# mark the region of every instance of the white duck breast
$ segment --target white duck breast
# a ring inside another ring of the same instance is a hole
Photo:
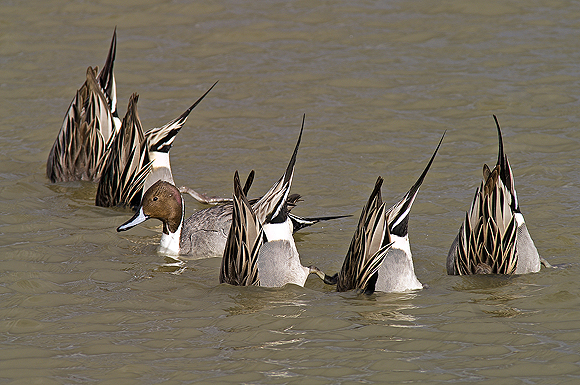
[[[261,246],[259,251],[257,260],[258,272],[260,279],[260,286],[269,287],[280,287],[290,283],[303,287],[310,273],[310,269],[302,265],[300,260],[299,255],[294,243],[287,240],[277,240],[275,241],[268,241]]]
[[[159,249],[160,253],[171,255],[193,255],[198,258],[221,256],[231,223],[232,205],[221,205],[198,211],[185,221],[183,217],[184,209],[184,202],[178,189],[170,183],[160,180],[153,184],[145,193],[141,204],[133,218],[117,228],[117,231],[125,231],[151,218],[162,220],[163,228]]]

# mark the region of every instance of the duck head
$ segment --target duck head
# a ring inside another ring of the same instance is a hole
[[[117,228],[118,232],[127,230],[151,218],[159,219],[163,224],[163,233],[167,235],[176,233],[179,229],[183,219],[183,200],[179,191],[173,184],[160,180],[153,184],[144,194],[141,203],[134,216],[126,222]]]

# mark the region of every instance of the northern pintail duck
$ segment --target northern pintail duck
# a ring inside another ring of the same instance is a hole
[[[292,237],[291,222],[287,215],[286,203],[283,197],[278,197],[277,204],[266,220],[265,226],[261,223],[241,188],[237,171],[234,176],[234,194],[232,216],[232,222],[224,251],[219,278],[220,283],[225,283],[242,286],[280,287],[290,283],[303,287],[309,274],[315,274],[328,283],[332,279],[315,266],[304,267],[301,263],[297,249]],[[276,195],[270,195],[273,203]]]
[[[159,252],[193,258],[222,257],[232,222],[233,202],[228,202],[195,212],[189,218],[184,219],[185,207],[184,202],[179,190],[173,184],[163,181],[158,181],[145,192],[141,204],[132,218],[117,228],[117,231],[125,231],[151,218],[160,219],[164,225],[160,243]],[[283,230],[287,226],[291,234],[300,229],[314,224],[320,221],[341,218],[345,216],[335,216],[304,218],[288,212],[295,204],[300,195],[285,195],[287,204],[284,209],[290,219],[289,223],[278,225],[267,226],[268,232],[272,229],[271,237],[277,228]],[[253,209],[261,223],[265,223],[268,215],[272,213],[272,200],[267,198],[273,194],[274,185],[271,190],[262,198],[250,201]],[[253,177],[253,171],[249,177],[243,190],[246,195]]]
[[[444,134],[423,172],[415,183],[400,201],[387,210],[381,196],[381,187],[384,180],[379,176],[371,194],[361,213],[359,221],[340,272],[332,278],[337,284],[337,291],[357,290],[369,294],[375,291],[388,292],[402,292],[424,288],[415,275],[408,234],[408,224],[411,207],[441,145]]]
[[[119,129],[121,124],[117,111],[116,87],[113,68],[116,52],[116,29],[115,29],[105,64],[99,73],[97,68],[88,67],[86,74],[86,81],[76,93],[65,116],[63,123],[49,154],[47,162],[47,176],[51,182],[63,182],[77,180],[98,180],[100,176],[100,162],[105,151],[106,145]]]
[[[165,180],[173,183],[169,159],[169,151],[176,135],[185,122],[192,109],[204,98],[214,85],[180,116],[162,127],[152,129],[144,133],[137,112],[138,94],[132,94],[127,111],[122,123],[118,116],[117,107],[116,85],[113,68],[116,55],[116,46],[117,38],[115,29],[105,64],[99,73],[97,68],[88,67],[85,82],[77,92],[65,116],[63,124],[51,149],[47,162],[47,175],[51,182],[61,182],[77,180],[91,180],[99,183],[95,203],[100,206],[129,206],[136,207],[139,203],[143,192],[158,180]],[[204,195],[188,189],[192,193],[198,194],[203,199]]]
[[[124,206],[137,207],[141,201],[144,192],[158,180],[162,180],[174,184],[170,164],[169,152],[176,136],[186,121],[191,112],[215,86],[217,81],[193,104],[177,118],[158,128],[154,128],[144,132],[138,115],[137,108],[138,95],[134,93],[130,98],[127,110],[119,131],[111,140],[102,159],[101,174],[95,200],[96,205],[105,207],[118,206]]]
[[[303,125],[290,163],[284,174],[259,201],[256,205],[251,205],[241,187],[237,171],[234,176],[234,187],[232,221],[224,251],[219,278],[220,283],[248,286],[280,287],[290,283],[303,287],[309,274],[314,273],[324,280],[331,279],[314,266],[306,267],[301,264],[298,252],[293,238],[292,221],[288,215],[287,202],[293,176],[295,161],[302,134]]]
[[[522,274],[540,271],[542,261],[530,235],[521,212],[515,188],[513,174],[507,157],[504,152],[501,130],[497,119],[494,115],[498,135],[499,147],[497,164],[492,171],[485,163],[483,169],[483,180],[477,189],[469,211],[466,215],[458,234],[453,242],[447,257],[447,273],[451,275],[482,274]]]

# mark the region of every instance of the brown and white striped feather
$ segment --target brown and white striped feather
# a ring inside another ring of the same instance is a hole
[[[483,173],[485,179],[477,190],[473,202],[460,230],[455,265],[455,269],[459,275],[488,273],[495,274],[513,274],[517,265],[517,256],[515,248],[515,243],[517,231],[517,224],[511,208],[511,193],[499,177],[501,168],[498,164],[491,173],[485,165]]]
[[[345,258],[341,270],[338,275],[337,286],[338,291],[358,290],[367,291],[369,287],[369,283],[373,275],[377,272],[391,245],[390,236],[385,214],[385,205],[382,201],[380,191],[383,181],[379,176],[369,199],[363,208],[359,221]]]
[[[100,172],[97,165],[103,155],[106,143],[114,129],[114,123],[104,94],[96,80],[96,69],[89,67],[86,74],[86,80],[82,87],[78,90],[68,110],[58,135],[49,154],[47,165],[47,177],[53,182],[60,182],[78,180],[95,180],[99,178]]]
[[[97,190],[96,205],[105,207],[118,206],[129,206],[136,207],[140,202],[143,184],[147,175],[150,171],[151,165],[148,146],[137,111],[138,94],[134,93],[130,98],[127,111],[122,123],[121,128],[108,147],[103,159],[102,173]]]
[[[226,283],[234,285],[247,286],[253,285],[259,286],[259,278],[257,262],[258,254],[260,247],[267,241],[262,227],[244,193],[240,184],[237,170],[234,177],[234,192],[232,222],[225,248],[219,276],[220,283]]]

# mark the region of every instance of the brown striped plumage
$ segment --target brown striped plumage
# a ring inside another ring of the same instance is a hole
[[[62,182],[78,180],[99,180],[101,171],[101,160],[108,142],[118,128],[115,122],[116,118],[116,93],[113,67],[116,50],[116,29],[111,42],[108,56],[102,70],[97,74],[98,68],[87,67],[85,82],[77,92],[70,105],[56,139],[49,153],[46,171],[48,179],[52,182]]]
[[[389,230],[385,215],[385,205],[382,201],[380,190],[383,182],[382,178],[378,177],[374,188],[368,200],[363,209],[356,229],[337,279],[337,291],[359,290],[365,292],[372,292],[377,278],[375,274],[378,270],[387,253],[391,243]]]
[[[548,264],[542,260],[527,229],[519,204],[515,188],[513,174],[507,157],[504,152],[501,128],[494,114],[498,137],[499,147],[497,164],[492,171],[487,165],[483,165],[483,180],[477,189],[470,209],[467,213],[458,234],[452,244],[448,254],[446,266],[448,274],[455,275],[478,274],[522,274],[539,271],[542,263]]]

